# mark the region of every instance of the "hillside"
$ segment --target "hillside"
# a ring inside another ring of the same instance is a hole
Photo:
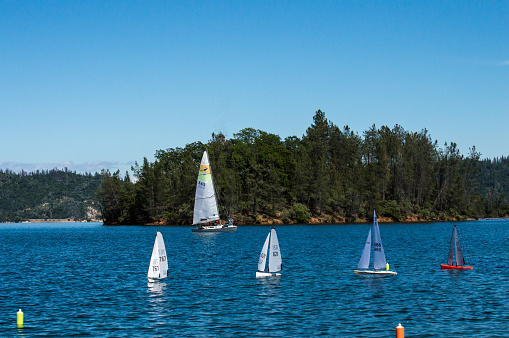
[[[31,219],[58,219],[89,220],[98,216],[99,207],[94,194],[101,185],[101,176],[97,174],[79,174],[66,170],[53,169],[44,171],[14,173],[8,170],[0,170],[0,222],[19,222]]]

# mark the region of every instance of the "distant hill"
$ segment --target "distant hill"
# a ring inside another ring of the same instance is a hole
[[[98,203],[95,197],[95,193],[101,184],[101,174],[79,174],[65,169],[61,170],[57,169],[27,173],[23,171],[19,173],[0,169],[0,222],[19,222],[31,219],[72,219],[76,221],[93,219],[98,217],[99,209]]]

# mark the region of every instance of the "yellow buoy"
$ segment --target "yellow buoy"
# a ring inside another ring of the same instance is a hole
[[[396,328],[396,338],[404,338],[404,328],[401,324],[400,322]]]
[[[389,263],[386,263],[386,271],[389,271]]]
[[[23,327],[23,313],[20,308],[19,311],[17,313],[17,327]]]

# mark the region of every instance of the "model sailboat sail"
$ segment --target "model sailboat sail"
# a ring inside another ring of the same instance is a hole
[[[441,264],[441,269],[472,269],[474,268],[469,266],[465,266],[464,267],[465,263],[462,251],[459,243],[459,239],[456,227],[454,224],[451,240],[448,257],[447,264]],[[456,258],[454,261],[454,257]]]
[[[168,276],[168,265],[166,252],[163,237],[161,232],[157,231],[152,253],[150,261],[149,270],[148,268],[147,278],[149,282],[153,282],[159,279],[162,279]]]
[[[371,230],[370,228],[368,235],[361,257],[358,264],[357,269],[367,269],[369,268],[371,249]]]
[[[256,277],[280,276],[281,274],[277,272],[282,271],[282,259],[278,240],[275,228],[271,228],[271,230],[267,236],[262,249],[259,260],[258,265],[258,270],[256,273]],[[267,257],[268,259],[268,272],[265,272]]]
[[[236,231],[237,227],[233,225],[233,222],[231,218],[223,225],[221,224],[219,214],[217,200],[215,192],[207,150],[203,154],[199,170],[196,189],[194,210],[193,217],[193,225],[199,226],[192,231],[199,232],[232,232]],[[215,224],[210,223],[215,222]]]
[[[376,212],[374,212],[373,233],[373,238],[371,236],[372,233],[370,228],[357,268],[358,270],[354,270],[355,273],[382,274],[396,275],[397,273],[389,270],[389,267],[386,261],[385,255],[380,234],[379,226],[377,221]],[[369,271],[371,247],[373,248],[373,263],[374,269]],[[373,244],[371,244],[372,238],[373,240]]]

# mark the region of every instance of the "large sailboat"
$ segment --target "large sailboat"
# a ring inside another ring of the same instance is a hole
[[[441,269],[474,269],[470,266],[465,266],[465,263],[462,251],[460,247],[458,234],[457,232],[456,225],[454,225],[453,230],[449,251],[448,256],[447,264],[441,264]]]
[[[397,273],[389,270],[389,265],[387,264],[385,255],[381,239],[378,222],[377,221],[376,213],[374,210],[373,235],[373,245],[371,245],[372,238],[371,235],[372,233],[370,228],[367,239],[357,267],[358,270],[354,270],[355,273],[373,274],[390,275],[397,275]],[[373,247],[373,270],[369,270],[371,251]]]
[[[237,230],[237,226],[233,225],[233,221],[231,217],[223,224],[220,219],[215,191],[207,152],[206,150],[203,154],[200,166],[197,182],[193,219],[193,225],[197,225],[197,227],[192,229],[193,232],[234,232]]]

